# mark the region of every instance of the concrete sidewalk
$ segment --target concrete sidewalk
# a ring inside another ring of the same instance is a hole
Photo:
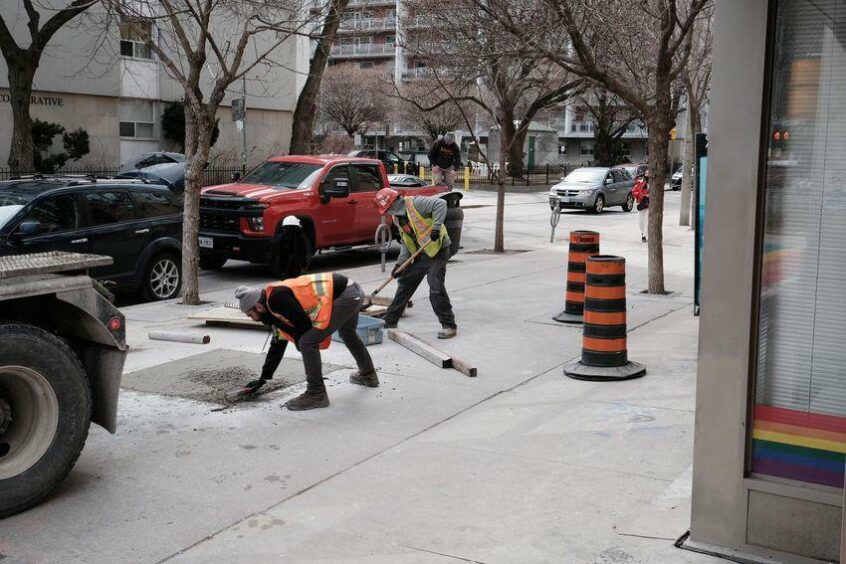
[[[556,243],[548,244],[548,209],[544,194],[508,194],[508,246],[529,251],[500,257],[470,252],[491,240],[494,194],[470,193],[465,227],[466,249],[450,266],[447,280],[459,324],[459,338],[436,344],[479,366],[479,377],[470,379],[453,370],[440,370],[391,341],[370,348],[383,382],[379,389],[362,389],[347,382],[352,360],[342,345],[329,348],[323,360],[343,368],[327,373],[331,408],[293,414],[278,407],[286,398],[301,391],[302,383],[220,412],[217,405],[154,392],[123,391],[117,437],[94,428],[83,455],[59,493],[39,508],[2,522],[0,552],[14,562],[461,562],[543,562],[588,563],[705,562],[715,560],[673,548],[672,543],[688,526],[694,404],[697,321],[691,316],[692,234],[673,225],[672,206],[668,210],[665,253],[668,287],[677,293],[666,297],[645,296],[645,246],[640,243],[635,214],[564,214]],[[580,354],[581,330],[551,320],[563,307],[567,229],[592,228],[601,230],[603,253],[624,254],[628,264],[630,357],[649,366],[646,378],[627,382],[593,383],[565,379],[561,366]],[[172,303],[138,305],[126,309],[131,350],[127,365],[128,381],[141,375],[172,370],[173,362],[221,364],[221,357],[247,368],[253,366],[265,340],[260,331],[200,327],[184,317],[195,309]],[[438,327],[423,286],[401,327],[433,342]],[[199,329],[212,335],[212,345],[203,346],[147,341],[145,332],[153,328]],[[367,289],[384,278],[376,265],[343,270]],[[231,287],[202,295],[211,307],[231,298]],[[300,367],[291,353],[283,372],[293,376]]]

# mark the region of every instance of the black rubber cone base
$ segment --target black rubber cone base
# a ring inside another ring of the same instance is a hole
[[[639,363],[631,361],[622,366],[616,367],[598,367],[585,365],[581,361],[577,361],[564,366],[564,374],[571,378],[590,381],[612,381],[633,379],[641,377],[646,374],[646,367]]]
[[[579,315],[567,313],[566,311],[562,311],[558,316],[553,317],[553,320],[563,323],[574,324],[583,324],[583,315]]]

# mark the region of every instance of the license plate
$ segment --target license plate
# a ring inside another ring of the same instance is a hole
[[[213,240],[213,238],[200,236],[199,239],[199,247],[202,248],[208,248],[210,249],[214,247]]]

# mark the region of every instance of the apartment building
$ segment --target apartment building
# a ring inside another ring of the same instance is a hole
[[[159,33],[154,22],[148,22],[139,33],[137,26],[113,25],[105,30],[94,8],[59,31],[48,45],[34,78],[31,117],[60,124],[69,130],[81,127],[89,133],[91,152],[80,161],[68,165],[101,169],[114,169],[129,156],[142,152],[175,149],[175,143],[162,134],[161,115],[167,105],[183,98],[182,87],[168,73],[144,42],[145,36],[156,38]],[[307,39],[291,39],[273,55],[279,64],[271,69],[258,69],[246,78],[247,131],[246,144],[249,162],[263,159],[267,155],[288,152],[293,111],[307,71],[309,53]],[[238,163],[243,143],[231,115],[231,100],[242,96],[243,83],[239,83],[227,94],[219,113],[220,136],[212,152],[217,160]],[[0,59],[0,166],[5,166],[9,153],[12,128],[12,118],[5,61]],[[12,25],[12,34],[25,46],[28,39],[27,18],[20,3],[0,3],[0,15]]]

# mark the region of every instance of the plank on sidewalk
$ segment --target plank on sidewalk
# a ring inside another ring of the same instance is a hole
[[[441,368],[450,368],[454,365],[450,356],[438,350],[424,342],[412,334],[394,329],[389,329],[388,334],[389,338]]]

